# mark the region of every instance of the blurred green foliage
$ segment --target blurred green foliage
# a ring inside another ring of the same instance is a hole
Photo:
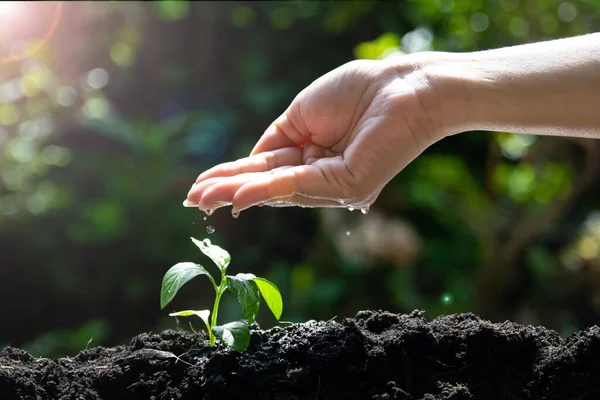
[[[217,228],[210,240],[231,250],[238,271],[251,271],[279,284],[286,304],[283,319],[292,320],[349,316],[364,308],[385,308],[399,313],[424,308],[429,316],[474,310],[485,317],[545,325],[566,334],[598,321],[600,310],[599,238],[597,142],[477,132],[451,137],[433,146],[387,186],[372,209],[386,217],[379,226],[375,214],[299,209],[254,209],[233,220],[225,209],[206,219],[200,212],[180,206],[197,174],[219,162],[246,156],[262,132],[306,85],[326,72],[354,58],[380,59],[420,51],[474,51],[591,32],[600,28],[600,2],[593,0],[409,0],[393,2],[186,2],[34,3],[14,3],[0,11],[0,249],[1,343],[23,346],[37,355],[56,356],[76,353],[88,344],[114,344],[140,332],[173,327],[173,321],[158,309],[160,278],[169,267],[182,259],[199,260],[187,237],[204,237],[208,223]],[[208,285],[191,285],[183,289],[177,302],[190,309],[205,303],[211,294]],[[223,299],[223,319],[240,317],[234,303]],[[264,314],[259,321],[267,326],[275,322]],[[38,42],[44,45],[34,53],[26,52]]]

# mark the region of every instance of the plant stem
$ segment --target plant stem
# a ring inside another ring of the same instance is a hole
[[[210,346],[213,347],[215,343],[215,337],[212,331],[212,327],[217,326],[217,321],[218,309],[221,297],[224,292],[226,288],[225,285],[226,281],[222,272],[220,285],[216,289],[216,296],[211,317],[211,329],[209,329]]]

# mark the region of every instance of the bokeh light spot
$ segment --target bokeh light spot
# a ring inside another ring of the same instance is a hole
[[[42,88],[46,88],[52,77],[50,72],[45,65],[38,63],[30,63],[24,69],[27,71],[21,79],[20,83],[20,87],[23,94],[28,97],[32,97],[38,94]]]
[[[69,164],[72,158],[71,151],[67,148],[59,146],[54,145],[50,145],[42,149],[41,156],[45,163],[49,165],[63,167]]]
[[[453,0],[443,0],[439,5],[439,11],[445,13],[450,13],[453,9],[455,5],[455,1]]]
[[[231,21],[233,25],[239,28],[254,26],[256,18],[255,13],[253,9],[247,6],[240,6],[238,7],[234,7],[231,14]]]
[[[36,215],[43,214],[47,209],[48,204],[48,200],[43,194],[39,192],[35,192],[27,198],[26,203],[26,207],[28,211],[32,214]]]
[[[130,66],[133,62],[133,51],[130,45],[121,41],[116,43],[111,47],[110,52],[110,56],[113,61],[116,64],[121,67],[125,67]]]
[[[0,85],[0,104],[9,103],[19,100],[23,97],[23,94],[20,87],[20,79],[12,79],[12,80],[5,82]]]
[[[509,29],[513,36],[518,37],[523,37],[528,35],[529,31],[529,23],[524,18],[516,16],[510,19],[509,25]]]
[[[12,169],[8,170],[2,172],[2,181],[5,188],[12,191],[18,191],[21,187],[23,182],[22,175],[16,170]]]
[[[593,260],[598,257],[599,249],[599,244],[594,238],[590,237],[583,237],[579,242],[577,247],[578,253],[581,258],[585,260]]]
[[[95,89],[100,89],[104,87],[108,84],[109,80],[108,74],[105,69],[100,68],[96,68],[88,73],[87,80],[89,86]]]
[[[519,5],[519,0],[500,0],[500,4],[502,8],[506,11],[510,12],[516,10]]]
[[[402,47],[409,53],[419,52],[424,51],[430,50],[433,39],[433,35],[430,29],[425,27],[419,27],[413,31],[406,33],[402,39]]]
[[[565,3],[561,3],[558,7],[558,15],[560,20],[564,22],[572,22],[577,16],[577,9],[573,4],[568,2],[563,2]]]
[[[20,115],[19,111],[15,105],[11,104],[0,105],[0,125],[10,126],[15,124],[19,121]]]
[[[189,9],[189,3],[186,1],[158,1],[154,3],[155,10],[159,18],[169,21],[175,21],[183,19],[188,13]]]
[[[510,193],[515,200],[524,200],[534,187],[536,174],[535,171],[531,165],[523,163],[518,165],[513,171],[510,177],[508,186]]]
[[[473,31],[478,32],[482,32],[486,30],[488,28],[489,24],[489,20],[486,14],[480,13],[476,13],[471,16],[470,21],[470,25]]]
[[[8,156],[13,160],[24,163],[31,162],[35,154],[35,148],[33,140],[19,138],[15,138],[9,142],[7,148]]]
[[[92,98],[86,101],[83,108],[83,113],[85,117],[92,119],[100,119],[105,117],[109,114],[110,110],[110,106],[106,99],[99,97],[95,97],[97,98]]]
[[[441,297],[441,301],[444,305],[448,305],[452,304],[453,300],[453,298],[451,294],[449,293],[443,293]]]
[[[534,135],[527,135],[507,133],[497,133],[496,139],[504,156],[510,159],[515,160],[519,159],[528,154],[528,153],[532,146],[536,143],[537,139]]]
[[[74,88],[70,87],[61,87],[56,90],[56,102],[60,105],[66,107],[72,106],[75,102],[76,98],[76,92]]]
[[[278,29],[284,30],[288,29],[292,27],[294,23],[294,17],[289,8],[287,7],[278,7],[273,10],[270,17],[271,21],[274,27]]]

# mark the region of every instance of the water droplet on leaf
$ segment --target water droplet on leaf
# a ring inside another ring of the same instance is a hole
[[[205,210],[205,213],[209,216],[211,216],[213,214],[213,210],[212,209],[209,209]]]
[[[215,230],[214,226],[210,225],[209,224],[206,228],[207,233],[210,234],[211,234],[215,232]]]
[[[365,208],[361,208],[361,213],[366,215],[369,211],[369,207],[363,207]]]
[[[240,214],[240,211],[236,211],[232,210],[232,217],[234,218],[238,218]]]
[[[348,207],[348,211],[352,211],[350,212],[354,211],[354,207],[350,207],[352,206]]]
[[[205,239],[202,241],[205,246],[211,246],[211,241],[209,239]]]

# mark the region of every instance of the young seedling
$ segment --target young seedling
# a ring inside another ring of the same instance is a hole
[[[210,346],[214,346],[215,339],[219,339],[222,343],[236,351],[243,352],[249,346],[250,334],[248,325],[238,321],[229,323],[219,326],[217,322],[218,309],[221,297],[227,289],[234,293],[237,297],[243,312],[249,324],[254,322],[260,306],[261,295],[278,321],[281,317],[283,306],[282,298],[276,285],[267,280],[248,273],[240,273],[234,276],[225,275],[231,259],[229,253],[220,247],[212,244],[207,238],[202,241],[191,238],[194,244],[217,265],[220,271],[220,280],[219,285],[210,273],[201,265],[190,262],[182,262],[175,265],[166,272],[162,282],[160,303],[162,310],[172,300],[183,285],[198,275],[206,275],[213,285],[216,295],[211,317],[211,310],[188,310],[170,313],[170,316],[178,317],[197,316],[204,322],[208,331]]]

